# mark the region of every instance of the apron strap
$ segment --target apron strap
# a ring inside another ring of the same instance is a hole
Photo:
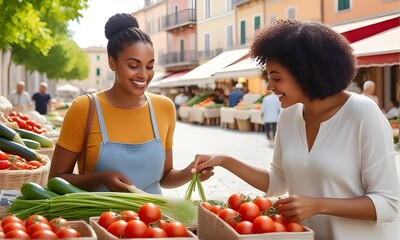
[[[145,91],[145,96],[148,102],[149,109],[152,125],[154,136],[156,139],[160,139],[159,134],[158,127],[156,119],[153,108],[150,97],[149,97],[147,93]]]
[[[108,137],[106,128],[103,116],[99,102],[99,101],[96,95],[94,95],[94,97],[96,105],[96,109],[98,117],[99,124],[100,126],[100,130],[102,137],[103,142],[108,142]]]

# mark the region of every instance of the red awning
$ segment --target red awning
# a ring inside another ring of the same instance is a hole
[[[370,37],[374,35],[391,29],[400,26],[400,14],[393,14],[390,15],[369,19],[364,20],[340,25],[332,26],[333,29],[342,34],[352,43]]]

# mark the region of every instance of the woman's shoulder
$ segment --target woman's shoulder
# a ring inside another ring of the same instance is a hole
[[[171,99],[166,96],[158,94],[146,92],[147,96],[150,97],[151,100],[154,105],[174,105],[172,99]]]

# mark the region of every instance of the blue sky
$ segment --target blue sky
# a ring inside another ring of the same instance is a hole
[[[71,21],[69,24],[69,28],[73,33],[73,40],[77,43],[79,47],[84,48],[94,46],[106,46],[107,40],[104,35],[104,26],[109,17],[117,13],[129,13],[139,10],[143,5],[143,0],[89,0],[89,8],[82,12],[83,17],[79,19],[79,23],[76,21]]]

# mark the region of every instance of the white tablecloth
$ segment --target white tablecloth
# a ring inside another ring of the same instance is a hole
[[[262,117],[262,113],[261,110],[257,109],[251,109],[250,112],[251,113],[250,122],[258,124],[262,124],[263,126],[264,122],[264,121]]]
[[[223,107],[221,108],[220,109],[220,122],[223,123],[233,124],[235,121],[234,116],[236,109],[233,108]]]
[[[234,118],[237,119],[242,120],[246,120],[250,119],[251,115],[251,111],[249,110],[238,110],[236,109],[234,114]]]
[[[178,110],[179,117],[182,118],[190,118],[192,110],[192,107],[182,106],[180,106]]]
[[[219,118],[220,116],[220,108],[205,108],[204,111],[204,117],[207,118]]]
[[[203,123],[204,121],[204,111],[205,109],[201,107],[193,107],[191,112],[191,116],[190,121],[191,122]]]

